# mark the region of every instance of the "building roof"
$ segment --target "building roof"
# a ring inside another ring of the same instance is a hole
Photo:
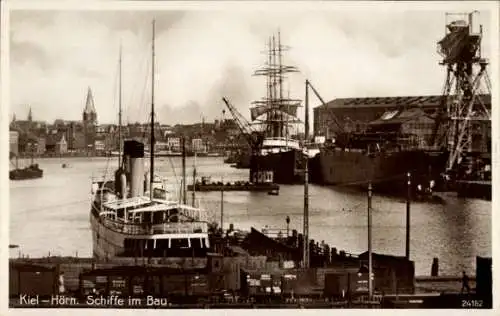
[[[58,132],[54,134],[50,134],[46,136],[46,145],[55,145],[60,142],[61,142],[64,137],[65,137],[64,132]]]
[[[397,124],[401,124],[410,121],[420,118],[425,117],[429,118],[429,120],[435,120],[431,116],[426,114],[422,109],[418,108],[409,108],[411,109],[406,109],[386,111],[381,117],[369,123],[371,125]]]
[[[389,97],[379,97],[357,98],[338,98],[326,103],[327,107],[339,108],[360,107],[392,107],[396,106],[429,107],[433,108],[437,107],[441,104],[443,96],[435,95],[429,96],[411,96]],[[484,105],[491,107],[491,95],[478,95],[478,96]],[[318,107],[324,107],[323,105]]]
[[[88,87],[87,95],[86,100],[86,104],[85,106],[84,113],[96,113],[93,96],[92,97],[92,92],[90,87]]]

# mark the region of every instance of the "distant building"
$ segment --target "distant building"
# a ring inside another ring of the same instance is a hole
[[[181,151],[181,141],[179,137],[168,137],[167,140],[167,144],[168,148],[172,151],[179,152]]]
[[[104,154],[106,150],[106,148],[105,139],[102,137],[97,138],[99,139],[95,139],[93,146],[94,149],[96,154]]]
[[[406,140],[405,145],[412,148],[402,148],[405,149],[431,147],[433,127],[435,123],[434,117],[425,113],[421,108],[412,108],[412,109],[402,110],[396,110],[388,111],[379,118],[369,123],[367,129],[372,132],[378,132],[387,133],[391,132],[406,136]]]
[[[195,152],[204,152],[206,151],[206,147],[202,139],[198,138],[194,139],[192,139],[192,151]]]
[[[369,122],[377,119],[387,111],[414,108],[421,108],[426,114],[433,114],[440,108],[442,100],[442,96],[437,96],[380,97],[360,98],[343,98],[335,99],[323,105],[314,108],[314,135],[324,135],[335,132],[337,127],[333,121],[332,115],[339,121],[343,128],[350,130],[364,130]],[[479,96],[487,107],[491,107],[491,97],[483,95]]]
[[[68,146],[65,135],[66,134],[62,133],[60,138],[56,143],[56,153],[61,154],[66,154],[68,151]]]
[[[88,87],[87,95],[86,100],[85,107],[83,113],[83,126],[85,138],[85,146],[86,150],[92,152],[94,149],[94,143],[96,135],[97,121],[97,114],[95,109],[94,100],[90,87]]]
[[[84,127],[81,121],[71,121],[66,123],[65,129],[66,133],[66,138],[68,145],[68,151],[74,152],[77,151],[83,151],[86,147],[85,140]]]
[[[36,154],[39,155],[44,155],[46,152],[46,141],[45,137],[38,137],[37,140],[37,145]]]
[[[442,106],[443,96],[421,96],[387,97],[353,98],[343,98],[335,99],[323,105],[314,108],[314,136],[325,136],[327,139],[332,137],[339,128],[335,123],[333,118],[335,117],[339,124],[341,129],[348,132],[353,131],[364,132],[370,126],[370,122],[377,120],[382,117],[385,113],[410,109],[417,108],[427,115],[433,115]],[[484,145],[491,142],[491,122],[473,122],[473,129],[478,131],[473,137],[472,141],[475,148],[482,148],[481,151],[488,150],[488,145]],[[478,95],[477,100],[491,110],[491,95]],[[423,122],[417,124],[426,124],[426,128],[433,128],[431,122]],[[426,131],[425,134],[431,133],[431,131]]]
[[[9,143],[10,153],[17,155],[18,155],[19,151],[19,132],[17,131],[10,130],[9,133]]]
[[[168,143],[166,142],[160,141],[156,141],[155,144],[155,151],[165,151],[169,149],[168,147]]]
[[[65,132],[60,132],[56,130],[52,130],[52,131],[47,137],[45,146],[46,150],[46,152],[50,155],[63,155],[67,153],[68,151],[68,147]]]

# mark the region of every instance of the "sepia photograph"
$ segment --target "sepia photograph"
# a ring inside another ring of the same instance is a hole
[[[9,159],[2,160],[6,187],[2,192],[5,255],[9,310],[53,308],[131,309],[491,309],[499,303],[494,300],[492,263],[494,252],[492,169],[495,141],[492,137],[492,102],[498,102],[499,2],[440,2],[242,1],[234,2],[100,1],[77,4],[51,2],[46,6],[28,1],[2,2],[2,133],[9,133]]]

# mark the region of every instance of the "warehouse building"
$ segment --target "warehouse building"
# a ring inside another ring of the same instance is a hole
[[[418,117],[418,122],[406,122],[411,128],[426,129],[418,133],[426,136],[427,140],[432,133],[434,126],[433,121],[428,118],[434,118],[437,111],[441,106],[443,100],[443,96],[406,96],[404,97],[381,97],[359,98],[343,98],[335,99],[323,105],[314,108],[314,120],[313,127],[315,136],[325,136],[327,139],[332,137],[338,129],[333,117],[337,120],[341,127],[344,131],[363,132],[373,127],[375,122],[380,122],[386,116],[392,112],[396,113],[413,109],[419,109],[423,115]],[[473,147],[480,151],[489,151],[491,147],[484,144],[491,144],[491,122],[484,124],[476,120],[473,124],[474,135]],[[491,95],[479,95],[478,100],[487,107],[486,108],[491,109]],[[425,122],[420,122],[421,118],[425,118]]]

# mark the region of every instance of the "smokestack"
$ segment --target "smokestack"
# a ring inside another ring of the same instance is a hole
[[[129,140],[124,142],[124,154],[126,170],[129,179],[130,187],[130,196],[135,197],[140,196],[144,194],[144,144],[138,141],[133,140]]]

